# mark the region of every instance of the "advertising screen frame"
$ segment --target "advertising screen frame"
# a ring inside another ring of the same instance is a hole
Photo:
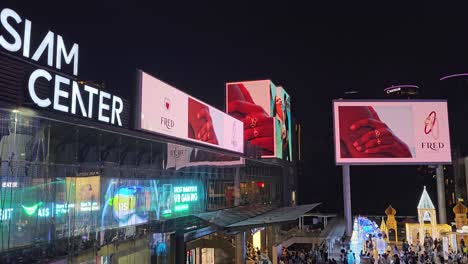
[[[382,99],[332,99],[333,127],[333,143],[335,164],[338,165],[410,165],[437,165],[452,164],[452,159],[450,133],[450,126],[448,102],[444,99],[414,99],[408,100],[392,99],[388,100]],[[369,158],[356,158],[356,161],[342,161],[343,158],[339,157],[341,154],[339,134],[338,136],[339,130],[338,109],[339,103],[362,103],[403,103],[407,104],[416,103],[444,103],[447,111],[447,127],[448,133],[447,138],[449,145],[449,160],[431,161],[419,161],[414,158],[411,158],[407,161],[402,161],[400,157],[399,160],[392,161],[388,160],[393,158],[371,158],[376,160],[368,162]]]
[[[193,138],[188,135],[183,137],[179,136],[143,128],[142,120],[143,100],[143,76],[145,74],[167,86],[174,90],[174,92],[188,98],[186,107],[189,107],[190,100],[208,107],[211,110],[218,112],[214,115],[222,115],[224,121],[227,119],[232,119],[232,122],[236,123],[238,128],[232,130],[237,131],[242,131],[243,123],[224,112],[186,93],[148,73],[138,68],[137,73],[137,84],[136,101],[134,117],[134,128],[141,131],[166,137],[176,140],[182,140],[188,143],[195,143],[204,146],[211,147],[229,152],[239,154],[244,154],[244,138],[243,133],[240,133],[240,140],[235,144],[240,144],[239,151],[225,147],[222,145],[225,134],[223,132],[223,138],[218,138],[218,144],[214,144]]]
[[[252,80],[242,81],[226,82],[224,91],[225,95],[225,112],[231,115],[229,105],[230,100],[229,91],[231,85],[236,85],[240,84],[257,86],[255,88],[251,87],[247,88],[248,92],[254,101],[256,105],[261,107],[268,117],[272,119],[271,121],[273,132],[272,140],[271,144],[273,153],[271,154],[262,153],[260,158],[269,159],[281,159],[290,162],[292,161],[292,150],[291,148],[289,160],[283,158],[281,130],[278,129],[278,122],[280,122],[276,112],[275,97],[280,93],[287,96],[290,101],[290,96],[286,91],[283,86],[278,86],[269,79],[263,79],[259,80]],[[289,143],[291,147],[292,136],[291,125],[292,120],[289,117],[288,123],[289,131],[287,136],[289,139]],[[248,141],[244,137],[244,145],[249,144]],[[255,96],[252,92],[256,90],[257,94]],[[290,110],[289,113],[285,112],[285,115],[291,115]],[[238,119],[242,117],[233,116]],[[262,89],[266,89],[263,92]]]

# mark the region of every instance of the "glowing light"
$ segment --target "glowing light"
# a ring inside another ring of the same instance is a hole
[[[385,88],[384,91],[385,92],[388,94],[399,91],[401,91],[402,88],[412,88],[419,89],[419,87],[415,85],[392,85],[392,86]]]
[[[440,77],[440,81],[445,80],[451,78],[459,77],[468,76],[468,73],[460,73],[458,74],[454,74],[442,77],[441,79]]]
[[[174,211],[176,212],[187,211],[189,210],[189,205],[187,204],[179,204],[181,205],[177,205],[174,207]]]
[[[22,205],[23,208],[26,214],[30,216],[34,214],[38,208],[40,206],[44,203],[40,202],[34,205],[29,207]]]

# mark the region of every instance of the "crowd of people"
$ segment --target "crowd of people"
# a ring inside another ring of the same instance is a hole
[[[321,263],[325,263],[329,258],[328,246],[324,243],[321,245],[316,244],[309,249],[304,247],[296,250],[290,250],[286,248],[283,248],[281,256],[279,259],[279,264],[300,264]],[[339,263],[335,261],[329,263]]]
[[[366,264],[424,264],[431,263],[468,264],[468,250],[462,238],[457,252],[450,247],[448,252],[445,252],[447,258],[444,258],[444,253],[441,239],[434,239],[430,236],[426,235],[422,244],[409,244],[405,241],[399,246],[387,246],[384,252],[380,252],[376,249],[371,237],[366,240],[360,253],[353,252],[348,241],[343,238],[337,241],[334,247],[339,249],[339,254],[329,254],[328,243],[324,243],[321,245],[315,245],[310,248],[300,248],[296,250],[291,250],[284,248],[278,263],[283,264],[298,264],[321,263],[332,264],[336,263],[343,264],[354,264],[359,262]]]
[[[268,252],[266,251],[262,252],[257,246],[256,249],[253,245],[253,244],[248,241],[247,242],[247,249],[246,254],[248,262],[248,263],[251,262],[258,264],[271,264],[271,262],[268,256]]]
[[[447,259],[445,259],[441,239],[434,239],[426,233],[422,244],[417,241],[416,245],[410,244],[406,241],[403,241],[401,248],[395,245],[387,247],[385,251],[380,253],[374,248],[374,243],[372,243],[372,237],[365,241],[365,247],[360,253],[360,263],[387,264],[399,264],[403,263],[405,264],[440,263],[468,263],[467,252],[464,240],[461,238],[459,253],[457,253],[449,246],[448,252],[445,252]],[[349,258],[341,262],[342,263],[352,264],[356,262],[353,262]],[[346,251],[343,248],[342,253]]]

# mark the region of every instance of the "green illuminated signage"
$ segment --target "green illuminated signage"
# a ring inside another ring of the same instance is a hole
[[[44,203],[40,202],[32,206],[27,207],[27,206],[22,205],[23,208],[25,213],[30,216],[34,214],[35,214],[35,213],[39,206],[40,206]]]
[[[189,209],[189,205],[187,204],[178,204],[180,205],[175,205],[174,210],[175,212],[188,211]]]
[[[189,202],[193,202],[198,201],[198,190],[197,186],[175,186],[174,189],[174,202],[177,204]]]

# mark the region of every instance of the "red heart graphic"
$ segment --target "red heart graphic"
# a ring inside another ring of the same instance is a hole
[[[169,110],[170,105],[169,102],[166,102],[165,106],[167,107],[165,108]]]

